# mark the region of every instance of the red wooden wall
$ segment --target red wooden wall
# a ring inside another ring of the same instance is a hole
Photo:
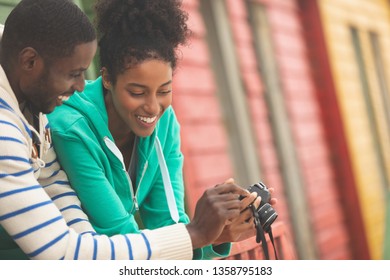
[[[321,110],[317,99],[315,85],[312,79],[306,43],[304,36],[304,26],[301,21],[299,8],[296,1],[276,0],[258,1],[267,6],[268,14],[276,57],[279,68],[280,80],[289,118],[304,184],[317,251],[318,259],[346,259],[351,258],[349,243],[349,239],[345,225],[345,217],[338,191],[338,185],[336,184],[334,171],[330,157],[330,152],[326,141],[324,124],[321,118]]]
[[[341,117],[338,104],[336,98],[336,91],[331,72],[321,22],[321,18],[317,1],[305,0],[300,0],[299,5],[303,24],[306,28],[304,33],[306,38],[311,66],[311,73],[314,79],[317,98],[321,108],[321,116],[325,125],[325,136],[330,148],[331,160],[335,170],[337,191],[344,198],[341,204],[348,218],[343,221],[349,230],[351,257],[358,259],[369,259],[368,247],[360,209],[357,205],[359,205],[356,188],[346,141],[345,133],[343,129]]]
[[[319,99],[311,71],[310,57],[304,35],[305,28],[300,17],[301,13],[298,4],[295,0],[256,0],[266,6],[283,94],[297,153],[308,204],[310,220],[314,234],[318,259],[348,259],[353,257],[350,248],[350,239],[346,225],[346,218],[339,192],[340,185],[336,178],[330,148],[327,143],[327,135]],[[188,212],[192,215],[196,202],[206,187],[210,187],[232,176],[233,169],[228,150],[228,136],[222,121],[222,113],[216,93],[217,84],[210,63],[210,55],[205,35],[207,31],[202,16],[199,11],[199,2],[195,0],[185,0],[184,5],[190,16],[189,24],[194,33],[189,47],[183,48],[183,58],[174,77],[174,98],[173,104],[181,124],[182,138],[182,147],[185,158],[184,172],[187,191]],[[245,2],[241,0],[226,0],[241,74],[253,123],[253,128],[257,141],[257,151],[262,168],[263,180],[276,189],[275,195],[279,201],[275,207],[279,214],[278,222],[283,224],[282,234],[287,240],[286,244],[292,244],[293,234],[288,206],[288,199],[285,195],[281,172],[264,94],[264,83],[258,68],[251,28],[248,18]],[[296,248],[292,247],[290,257],[294,255]],[[245,248],[245,242],[236,246]],[[254,241],[249,240],[249,248]],[[242,258],[251,258],[252,254]]]
[[[205,39],[206,29],[201,15],[198,10],[200,4],[195,0],[184,1],[184,8],[190,13],[189,25],[193,32],[189,47],[183,48],[183,59],[179,65],[174,77],[174,91],[173,106],[181,123],[182,149],[185,157],[184,170],[185,181],[187,188],[187,195],[188,213],[192,215],[197,201],[205,189],[223,181],[232,176],[232,165],[229,157],[227,136],[222,122],[221,111],[215,91],[216,87],[214,76],[210,64],[210,58],[207,43]]]
[[[289,214],[283,188],[279,165],[270,124],[269,119],[269,114],[265,100],[264,93],[264,87],[258,65],[256,55],[251,27],[248,23],[248,15],[246,6],[244,1],[228,0],[226,2],[234,40],[235,44],[236,54],[239,64],[241,76],[246,93],[247,102],[251,115],[252,125],[257,142],[257,151],[262,171],[263,180],[268,186],[272,186],[275,190],[274,196],[278,198],[278,202],[275,208],[279,215],[277,222],[282,222],[285,228],[284,233],[288,240],[292,241],[292,231],[290,227],[290,223]]]

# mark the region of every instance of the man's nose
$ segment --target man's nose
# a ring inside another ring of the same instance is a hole
[[[73,86],[73,88],[75,91],[82,92],[84,90],[85,86],[85,82],[84,75],[80,75],[80,77],[78,78]]]

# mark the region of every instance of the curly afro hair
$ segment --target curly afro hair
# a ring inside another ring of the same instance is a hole
[[[173,70],[178,62],[177,49],[179,45],[184,45],[187,41],[190,31],[187,25],[188,14],[181,9],[181,0],[98,0],[95,6],[96,15],[95,22],[98,34],[99,42],[99,54],[101,67],[107,68],[111,78],[111,82],[115,83],[117,75],[126,69],[144,61],[148,59],[159,59],[171,63]]]

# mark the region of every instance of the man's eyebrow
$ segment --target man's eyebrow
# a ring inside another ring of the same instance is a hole
[[[83,72],[87,70],[87,68],[81,67],[80,68],[71,70],[71,72],[79,72],[79,71]]]

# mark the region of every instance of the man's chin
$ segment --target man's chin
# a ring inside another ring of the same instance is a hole
[[[42,108],[41,109],[41,113],[45,114],[49,114],[53,112],[57,106],[60,106],[56,104]]]

